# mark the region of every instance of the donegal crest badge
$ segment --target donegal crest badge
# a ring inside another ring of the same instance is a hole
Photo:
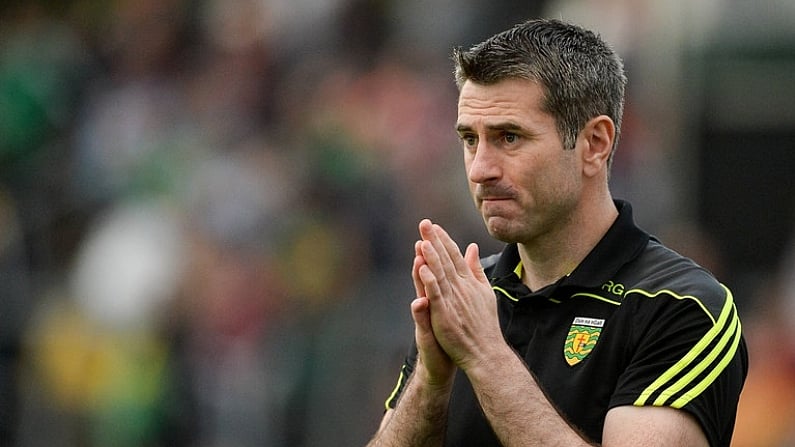
[[[578,317],[574,320],[569,330],[564,347],[564,355],[567,362],[571,367],[582,361],[594,348],[599,338],[605,320],[592,318]]]

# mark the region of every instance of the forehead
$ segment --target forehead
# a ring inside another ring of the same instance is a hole
[[[543,90],[537,82],[524,79],[506,79],[493,84],[486,85],[467,81],[461,87],[458,102],[458,128],[474,128],[480,125],[488,126],[500,123],[511,122],[521,125],[529,125],[533,123],[547,122],[553,118],[542,110]]]

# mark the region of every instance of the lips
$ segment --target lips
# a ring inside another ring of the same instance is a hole
[[[515,198],[515,195],[509,190],[505,188],[495,187],[494,186],[488,187],[484,187],[480,186],[476,191],[476,196],[477,200],[481,202],[494,201],[500,201],[511,200]]]

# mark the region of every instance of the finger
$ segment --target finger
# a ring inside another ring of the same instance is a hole
[[[435,300],[443,295],[440,288],[440,282],[430,266],[426,264],[421,266],[418,270],[420,280],[426,292],[426,297],[431,300]]]
[[[421,233],[432,246],[439,260],[439,265],[433,264],[434,271],[440,281],[450,281],[451,287],[455,287],[454,285],[458,279],[468,277],[471,273],[462,255],[458,245],[440,225],[429,222],[421,226]],[[443,292],[448,289],[443,284],[441,287]]]
[[[479,246],[475,243],[470,243],[467,247],[464,258],[469,269],[473,276],[480,282],[488,282],[488,278],[486,276],[480,261]]]
[[[439,226],[434,224],[428,219],[423,219],[419,224],[419,231],[422,238],[422,242],[420,246],[421,253],[429,267],[433,270],[440,282],[445,278],[446,274],[453,274],[454,269],[452,261],[440,237],[439,231],[443,231]]]
[[[429,219],[423,219],[419,224],[419,232],[422,240],[429,242],[433,245],[438,245],[437,250],[441,250],[442,246],[438,239],[435,228],[437,225],[433,224]]]
[[[422,297],[414,300],[411,304],[412,317],[415,323],[415,338],[419,355],[418,362],[425,366],[430,383],[447,384],[452,378],[452,374],[454,370],[454,365],[439,343],[434,333],[431,318],[430,301],[426,298]]]
[[[432,231],[432,225],[433,225],[430,219],[421,219],[418,225],[419,232],[423,239],[427,239]]]
[[[437,342],[434,336],[430,316],[430,304],[427,298],[421,297],[415,299],[411,304],[411,310],[412,318],[415,323],[415,334],[417,345],[421,352],[430,349],[435,349]]]
[[[412,271],[412,278],[416,294],[416,297],[421,297],[426,296],[425,289],[419,275],[419,268],[423,265],[425,265],[425,260],[421,252],[421,241],[417,241],[415,244],[415,257],[413,262]]]
[[[444,253],[446,254],[450,261],[450,266],[454,268],[455,273],[461,276],[467,276],[471,273],[458,245],[446,231],[439,224],[434,224],[434,231]],[[454,273],[451,271],[447,273]]]
[[[426,263],[419,268],[420,278],[427,296],[433,299],[444,296],[449,296],[452,290],[452,286],[447,277],[445,262],[439,257],[439,253],[431,241],[423,240],[421,245],[422,256]]]
[[[412,316],[416,324],[422,328],[430,330],[431,328],[429,316],[429,311],[430,305],[429,300],[425,297],[417,297],[411,303],[411,310]]]

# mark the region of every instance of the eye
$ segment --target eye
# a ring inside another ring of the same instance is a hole
[[[512,144],[518,142],[520,137],[516,133],[506,132],[503,136],[504,141],[509,144]]]
[[[464,146],[469,148],[474,147],[477,145],[477,138],[475,135],[469,134],[463,134],[459,136],[459,137],[462,142]]]

